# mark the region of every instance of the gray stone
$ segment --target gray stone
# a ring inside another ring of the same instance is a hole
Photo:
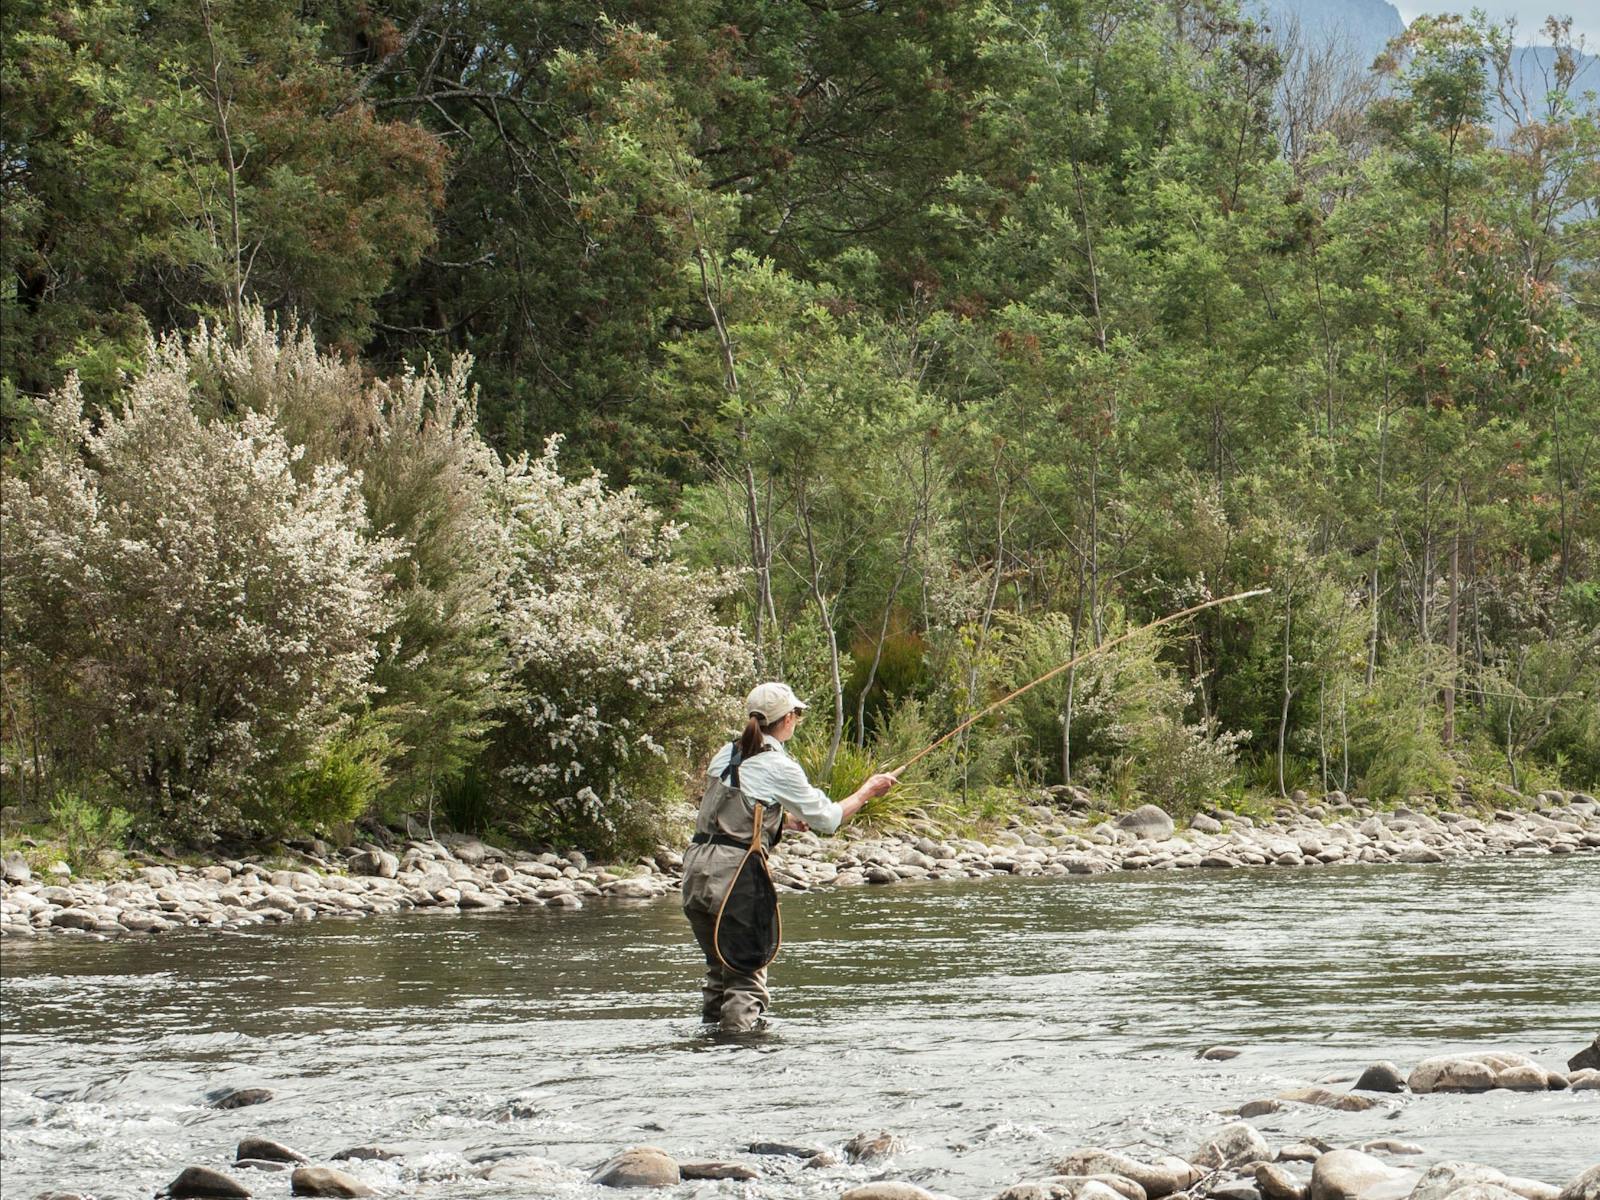
[[[1175,828],[1173,820],[1164,810],[1152,804],[1146,804],[1118,816],[1115,823],[1118,828],[1131,832],[1137,837],[1157,841],[1164,840],[1171,837]]]
[[[1101,1189],[1108,1189],[1121,1200],[1147,1200],[1147,1194],[1140,1184],[1125,1176],[1111,1174],[1087,1175],[1072,1175],[1054,1176],[1040,1182],[1039,1186],[1048,1200],[1082,1200],[1099,1194]]]
[[[32,878],[32,872],[23,854],[19,851],[14,850],[5,853],[3,859],[0,863],[0,873],[6,882],[17,884],[24,884],[30,882]]]
[[[1368,1153],[1383,1153],[1395,1155],[1420,1155],[1426,1152],[1423,1146],[1393,1139],[1376,1139],[1364,1143],[1357,1148]]]
[[[249,1137],[240,1141],[236,1150],[236,1161],[252,1159],[289,1163],[310,1163],[309,1157],[300,1152],[275,1141],[263,1138]]]
[[[1272,1152],[1262,1136],[1252,1127],[1241,1121],[1226,1126],[1211,1136],[1194,1152],[1186,1156],[1188,1160],[1198,1166],[1211,1169],[1243,1166],[1272,1159]]]
[[[787,1157],[810,1159],[824,1152],[820,1146],[804,1146],[787,1143],[768,1141],[757,1141],[746,1146],[746,1152],[755,1155]]]
[[[365,1145],[345,1149],[332,1156],[332,1161],[391,1161],[402,1157],[401,1152],[378,1146]]]
[[[1399,1066],[1384,1059],[1367,1067],[1353,1085],[1353,1090],[1389,1093],[1396,1093],[1404,1091],[1406,1086],[1406,1078]]]
[[[1278,1099],[1262,1099],[1248,1102],[1238,1108],[1238,1114],[1241,1118],[1250,1119],[1275,1113],[1283,1107]]]
[[[349,860],[348,867],[352,874],[392,879],[397,877],[399,869],[399,860],[397,856],[387,851],[374,849],[361,852]]]
[[[1240,1056],[1244,1052],[1239,1048],[1219,1045],[1211,1047],[1200,1052],[1198,1057],[1204,1060],[1219,1061],[1229,1060]]]
[[[640,1145],[624,1150],[602,1165],[591,1175],[589,1182],[611,1187],[666,1187],[680,1182],[680,1172],[677,1162],[661,1148]]]
[[[697,1161],[678,1164],[682,1179],[699,1180],[713,1180],[728,1179],[746,1181],[760,1178],[760,1173],[752,1167],[741,1163],[722,1161]]]
[[[1587,1169],[1565,1185],[1559,1195],[1559,1200],[1600,1200],[1600,1163]]]
[[[843,1192],[839,1200],[936,1200],[932,1193],[916,1185],[901,1181],[875,1181],[853,1188]]]
[[[1360,1151],[1345,1149],[1323,1154],[1315,1161],[1310,1188],[1310,1200],[1401,1200],[1409,1191],[1416,1177],[1414,1172],[1402,1171]]]
[[[1269,1163],[1258,1163],[1255,1169],[1255,1182],[1262,1196],[1269,1200],[1307,1200],[1308,1186],[1282,1166]]]
[[[83,930],[94,930],[99,926],[99,921],[94,914],[84,909],[68,908],[56,912],[51,919],[53,927]]]
[[[176,1200],[191,1198],[210,1200],[237,1200],[251,1196],[249,1189],[226,1174],[203,1166],[191,1166],[185,1168],[166,1188],[166,1194]]]
[[[294,1170],[291,1176],[291,1196],[330,1197],[367,1197],[377,1195],[374,1189],[352,1176],[331,1167],[301,1167]]]
[[[874,1163],[904,1151],[904,1142],[887,1131],[880,1131],[874,1134],[859,1133],[844,1144],[843,1151],[846,1161],[853,1163]]]

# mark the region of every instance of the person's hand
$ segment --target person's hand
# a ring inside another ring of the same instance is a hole
[[[871,776],[862,789],[866,798],[870,799],[883,796],[899,782],[895,775],[888,773],[878,773]]]
[[[801,833],[809,831],[809,826],[804,822],[793,816],[786,815],[782,827],[784,832]]]

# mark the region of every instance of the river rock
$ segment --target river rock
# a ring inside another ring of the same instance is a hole
[[[1579,1052],[1567,1061],[1567,1067],[1569,1071],[1575,1071],[1589,1069],[1600,1069],[1600,1035],[1597,1035],[1592,1044]]]
[[[1459,1056],[1438,1056],[1424,1060],[1413,1071],[1408,1081],[1411,1091],[1418,1093],[1455,1091],[1476,1092],[1501,1087],[1517,1090],[1546,1090],[1550,1085],[1550,1073],[1526,1056],[1506,1051],[1493,1051]]]
[[[841,1194],[840,1200],[937,1200],[932,1193],[916,1185],[901,1181],[874,1181],[848,1190]]]
[[[1262,1136],[1251,1126],[1242,1122],[1236,1122],[1221,1129],[1186,1158],[1197,1166],[1213,1169],[1228,1167],[1239,1167],[1272,1159],[1272,1152]]]
[[[678,1164],[681,1178],[687,1180],[714,1180],[729,1179],[743,1181],[754,1180],[760,1178],[760,1173],[752,1167],[737,1162],[717,1161],[697,1161]]]
[[[1564,1186],[1557,1200],[1600,1200],[1600,1163],[1587,1169]]]
[[[1314,1164],[1310,1190],[1310,1200],[1402,1200],[1409,1192],[1416,1178],[1416,1173],[1394,1168],[1372,1156],[1356,1150],[1344,1149],[1322,1154]]]
[[[1240,1056],[1243,1052],[1240,1048],[1222,1045],[1218,1045],[1205,1049],[1196,1056],[1203,1060],[1216,1061],[1230,1060]]]
[[[1379,1102],[1371,1098],[1347,1093],[1339,1093],[1323,1087],[1309,1087],[1289,1090],[1278,1095],[1280,1100],[1347,1112],[1359,1112],[1375,1107]]]
[[[746,1152],[755,1155],[802,1158],[800,1159],[810,1159],[825,1151],[819,1146],[804,1146],[787,1143],[768,1141],[757,1141],[746,1146]]]
[[[607,897],[625,899],[652,899],[657,895],[656,887],[645,877],[630,877],[617,880],[605,886],[604,890]]]
[[[1372,1139],[1356,1148],[1368,1153],[1382,1153],[1394,1155],[1420,1155],[1426,1152],[1423,1146],[1394,1139]]]
[[[589,1182],[611,1187],[665,1187],[680,1182],[680,1172],[677,1162],[661,1148],[640,1145],[624,1150],[603,1164],[591,1175]]]
[[[250,1106],[266,1102],[273,1098],[273,1092],[264,1088],[227,1089],[209,1095],[210,1107],[216,1109],[227,1110]]]
[[[329,1197],[369,1197],[377,1194],[375,1190],[356,1178],[334,1168],[326,1167],[299,1167],[291,1174],[291,1196]]]
[[[1131,832],[1136,837],[1156,841],[1161,841],[1171,837],[1175,829],[1173,820],[1164,810],[1154,804],[1146,804],[1116,817],[1115,823],[1118,828]]]
[[[1262,1196],[1269,1200],[1307,1200],[1308,1186],[1280,1165],[1269,1163],[1258,1163],[1255,1169],[1255,1182]]]
[[[1384,1060],[1368,1066],[1352,1086],[1352,1090],[1391,1093],[1398,1093],[1404,1091],[1406,1086],[1406,1077],[1397,1064]]]
[[[1111,1175],[1130,1180],[1139,1185],[1150,1200],[1156,1200],[1187,1187],[1192,1182],[1186,1169],[1182,1176],[1169,1166],[1145,1164],[1113,1151],[1091,1147],[1078,1149],[1051,1162],[1051,1171],[1058,1176],[1091,1176]]]
[[[372,849],[357,854],[349,860],[348,868],[353,874],[391,879],[397,878],[399,870],[399,859],[393,854],[387,851]]]
[[[245,1186],[224,1173],[202,1166],[191,1166],[185,1168],[166,1188],[166,1195],[176,1200],[187,1198],[214,1200],[238,1200],[249,1197],[252,1193]]]
[[[904,1142],[887,1131],[880,1131],[874,1134],[859,1133],[844,1144],[843,1149],[846,1161],[853,1163],[873,1163],[889,1157],[904,1150]]]
[[[1245,1119],[1251,1119],[1271,1114],[1280,1111],[1282,1104],[1278,1099],[1261,1099],[1248,1102],[1240,1106],[1236,1114]]]
[[[14,850],[5,853],[0,863],[0,873],[6,882],[17,884],[26,884],[32,880],[32,872],[23,854],[19,851]]]
[[[402,1152],[378,1146],[365,1145],[344,1149],[332,1156],[332,1161],[391,1161],[402,1157]]]
[[[249,1159],[264,1160],[283,1163],[310,1163],[309,1157],[300,1152],[275,1141],[262,1138],[250,1137],[241,1140],[236,1149],[236,1162]]]

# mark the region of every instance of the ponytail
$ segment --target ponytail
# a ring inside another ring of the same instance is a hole
[[[736,751],[741,761],[763,752],[768,748],[765,742],[765,734],[772,726],[764,726],[756,715],[751,715],[737,740]]]

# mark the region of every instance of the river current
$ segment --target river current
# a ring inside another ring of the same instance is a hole
[[[149,1197],[190,1162],[227,1169],[241,1136],[270,1136],[324,1161],[345,1146],[376,1143],[405,1152],[396,1162],[341,1164],[391,1196],[599,1196],[580,1175],[625,1145],[658,1144],[681,1159],[731,1157],[760,1168],[759,1182],[683,1183],[678,1196],[821,1197],[884,1173],[966,1200],[1045,1173],[1050,1156],[1084,1145],[1183,1153],[1241,1103],[1391,1059],[1407,1070],[1428,1054],[1509,1048],[1557,1069],[1600,1030],[1600,857],[1484,859],[1436,866],[1157,873],[845,889],[784,898],[785,947],[773,969],[775,1029],[767,1037],[730,1044],[700,1032],[694,943],[673,903],[597,903],[579,912],[528,910],[468,916],[420,914],[102,943],[55,939],[6,944],[0,969],[0,1178],[8,1198],[68,1187],[102,1198]],[[1423,1145],[1422,1163],[1457,1156],[1559,1184],[1600,1159],[1600,1091],[1391,1097],[1362,1114],[1292,1106],[1254,1121],[1274,1146],[1309,1133],[1342,1145],[1389,1136]],[[743,1150],[756,1139],[828,1146],[884,1128],[909,1144],[891,1164],[809,1170],[796,1159],[753,1158]],[[498,1156],[538,1155],[566,1169],[537,1184],[462,1177]],[[207,1107],[208,1093],[245,1085],[272,1089],[271,1102],[228,1112]],[[288,1196],[288,1176],[240,1172],[258,1196]],[[1228,1062],[1199,1060],[1197,1052],[1221,1043],[1243,1050]]]

